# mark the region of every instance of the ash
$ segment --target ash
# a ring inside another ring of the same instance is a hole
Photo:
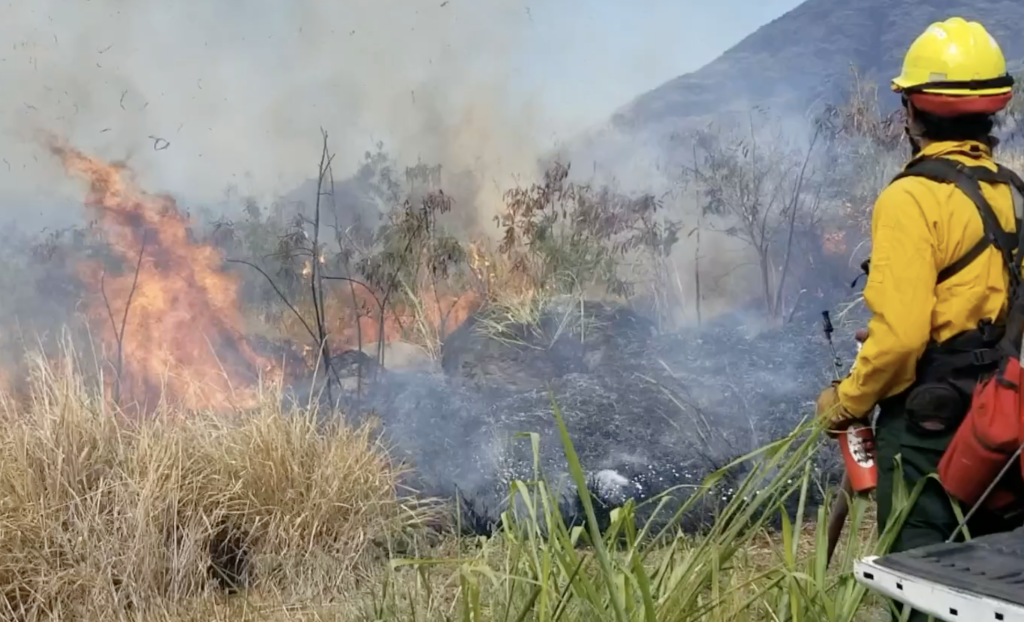
[[[587,475],[587,487],[603,522],[609,511],[631,499],[641,502],[666,492],[679,504],[712,473],[734,460],[790,432],[804,418],[812,414],[817,392],[833,378],[830,353],[817,316],[795,321],[779,329],[756,331],[735,316],[673,334],[660,334],[651,322],[629,310],[595,303],[553,303],[535,326],[507,326],[497,338],[482,316],[474,316],[445,341],[440,369],[430,371],[382,371],[372,389],[358,401],[349,396],[345,409],[359,417],[375,413],[396,456],[415,467],[411,487],[428,496],[459,499],[463,522],[471,532],[490,534],[508,504],[511,482],[535,478],[535,457],[530,432],[539,436],[538,464],[542,475],[559,497],[566,521],[582,521],[580,494],[572,482],[552,407],[553,398],[563,414],[571,439]],[[685,529],[698,529],[712,520],[718,507],[730,501],[746,472],[736,468],[682,521]],[[821,485],[835,485],[841,472],[834,450],[821,451],[815,467]],[[854,328],[837,325],[833,339],[847,367],[854,359]]]

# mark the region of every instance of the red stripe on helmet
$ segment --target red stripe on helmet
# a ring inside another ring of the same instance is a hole
[[[924,112],[941,117],[951,117],[976,114],[995,114],[1004,108],[1012,98],[1012,93],[1008,93],[980,96],[958,96],[929,93],[914,93],[909,95],[910,102],[916,108]]]

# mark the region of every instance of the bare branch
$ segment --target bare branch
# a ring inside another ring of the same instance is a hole
[[[114,392],[113,399],[114,403],[120,405],[121,399],[124,346],[124,335],[133,298],[136,291],[147,240],[147,232],[143,229],[143,236],[134,273],[133,282],[126,301],[120,328],[115,324],[112,308],[105,290],[105,272],[101,277],[101,293],[115,337],[117,349]]]
[[[321,207],[321,199],[323,192],[323,183],[334,156],[329,154],[327,132],[321,128],[323,145],[318,172],[318,178],[313,227],[312,253],[310,286],[318,336],[319,350],[326,368],[328,380],[327,388],[329,401],[333,404],[331,381],[333,375],[331,356],[326,328],[325,309],[320,264],[320,247],[319,242]]]
[[[235,263],[245,265],[254,269],[262,275],[282,301],[292,312],[300,322],[314,341],[318,339],[317,335],[296,308],[292,304],[285,295],[278,287],[272,278],[261,268],[255,264],[246,260],[232,259],[226,259],[225,263]]]
[[[778,283],[776,289],[774,307],[777,313],[782,314],[782,297],[789,266],[793,242],[797,210],[804,181],[808,163],[812,154],[820,132],[820,128],[816,128],[806,154],[797,179],[789,207],[788,231],[784,258]]]
[[[343,259],[346,270],[350,271],[348,257],[345,253],[342,241],[343,236],[338,218],[338,211],[336,201],[335,184],[333,174],[333,167],[330,167],[328,175],[331,189],[330,194],[334,224],[335,239]],[[357,338],[357,350],[361,353],[363,349],[363,342],[361,322],[361,311],[359,301],[356,295],[354,282],[349,281],[349,287],[355,318],[355,323]],[[357,400],[361,399],[363,387],[363,366],[357,364],[356,368],[357,380]],[[325,280],[330,278],[322,275]]]

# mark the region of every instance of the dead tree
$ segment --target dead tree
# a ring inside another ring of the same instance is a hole
[[[329,152],[327,140],[328,136],[326,131],[321,128],[322,138],[322,149],[318,173],[318,179],[313,221],[311,272],[310,284],[313,307],[318,335],[320,357],[325,367],[327,383],[328,398],[333,405],[333,398],[331,389],[332,377],[331,355],[326,326],[326,315],[321,260],[322,251],[320,241],[321,211],[321,200],[323,196],[323,186],[334,157]]]

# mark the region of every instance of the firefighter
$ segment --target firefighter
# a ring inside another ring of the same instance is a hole
[[[983,242],[985,232],[977,205],[955,185],[908,173],[897,178],[882,191],[874,204],[871,225],[872,254],[863,296],[872,314],[863,345],[850,376],[826,388],[817,399],[817,412],[834,434],[853,421],[866,421],[878,405],[874,444],[878,471],[877,514],[880,532],[892,514],[898,455],[907,492],[937,469],[941,458],[966,410],[972,386],[989,369],[987,356],[966,364],[952,353],[991,352],[1008,298],[1009,274],[999,248]],[[944,159],[994,171],[994,115],[1009,104],[1013,82],[1000,47],[981,24],[955,17],[932,25],[912,43],[905,56],[901,74],[892,80],[892,89],[901,95],[911,156],[904,172],[924,159]],[[946,541],[959,526],[953,503],[936,479],[928,479],[890,549],[895,552]],[[1009,183],[981,183],[982,191],[1006,232],[1016,232],[1015,200]],[[1015,528],[1021,521],[980,511],[969,525],[971,537]],[[912,622],[928,618],[915,610],[908,619]]]

